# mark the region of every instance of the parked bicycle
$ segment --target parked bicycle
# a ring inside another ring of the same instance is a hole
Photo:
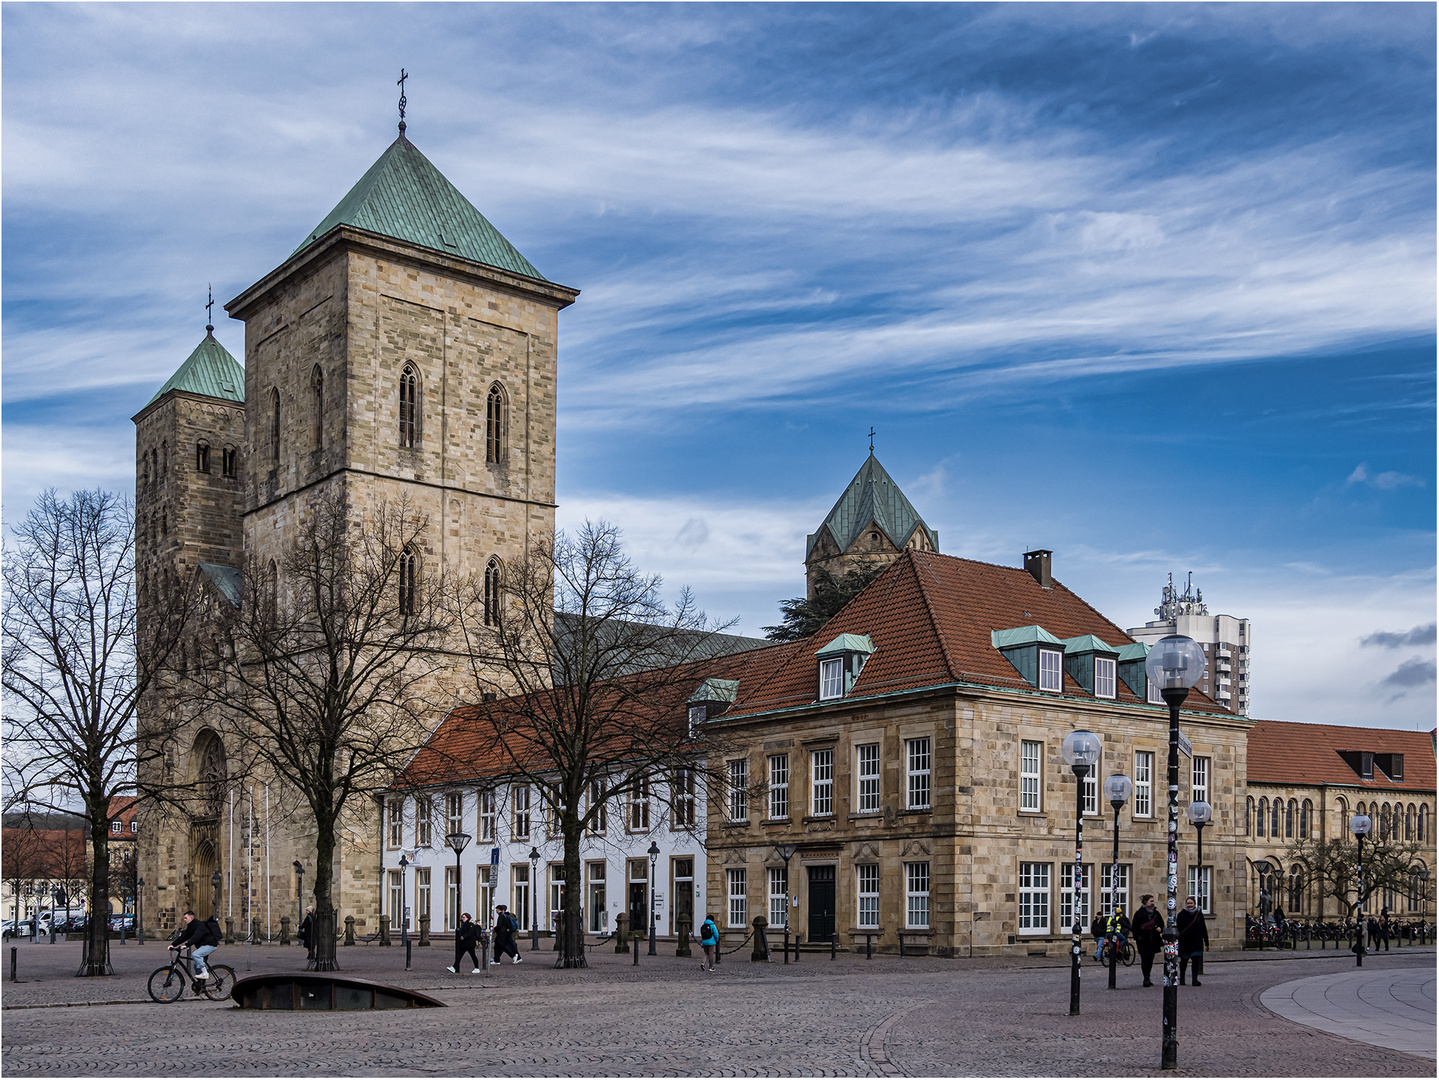
[[[232,968],[222,964],[211,963],[207,965],[209,972],[214,978],[195,975],[191,948],[183,948],[170,963],[158,969],[149,977],[148,990],[153,1000],[159,1003],[168,1003],[178,1000],[182,995],[188,980],[196,997],[202,996],[218,1001],[229,996],[235,981],[235,974]]]

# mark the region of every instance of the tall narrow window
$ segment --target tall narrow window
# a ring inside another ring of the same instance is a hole
[[[210,473],[210,448],[208,442],[204,440],[200,440],[197,444],[196,451],[196,471],[200,473]]]
[[[224,477],[233,478],[237,475],[237,452],[236,448],[229,446],[225,446],[222,452],[222,473]]]
[[[1134,774],[1134,806],[1133,813],[1135,817],[1150,817],[1153,813],[1153,791],[1154,753],[1149,751],[1137,751],[1135,755]]]
[[[446,831],[447,835],[463,832],[465,824],[464,817],[463,794],[456,792],[446,794]]]
[[[1021,862],[1020,866],[1018,896],[1018,929],[1021,934],[1049,933],[1050,921],[1050,863]]]
[[[168,472],[168,441],[162,441],[160,451],[158,475],[163,478]]]
[[[323,448],[323,421],[324,409],[323,374],[318,365],[313,369],[312,380],[313,415],[312,432],[313,450],[319,450]]]
[[[1038,812],[1042,809],[1041,796],[1041,772],[1042,742],[1025,740],[1021,742],[1020,779],[1020,810],[1027,812]]]
[[[1295,824],[1295,818],[1297,814],[1297,806],[1296,801],[1291,799],[1288,803],[1286,808],[1285,825],[1285,838],[1290,839],[1294,838]]]
[[[603,836],[607,831],[607,800],[605,796],[605,783],[601,781],[591,781],[589,799],[590,807],[594,809],[593,815],[590,819],[587,831],[592,835]]]
[[[671,782],[671,817],[673,827],[677,829],[692,828],[695,823],[695,778],[693,769],[681,768],[674,772]]]
[[[431,915],[431,872],[429,868],[416,868],[416,895],[415,916],[417,923],[422,919],[428,920]]]
[[[1129,901],[1129,888],[1130,868],[1129,864],[1120,864],[1115,901],[1128,915],[1132,910]],[[1112,913],[1110,890],[1112,867],[1111,862],[1103,862],[1101,866],[1101,875],[1100,882],[1101,896],[1100,900],[1101,910],[1106,916]]]
[[[403,802],[398,799],[387,800],[387,846],[392,849],[397,849],[403,846]]]
[[[647,831],[650,827],[650,780],[645,776],[636,782],[630,793],[628,828],[633,832]]]
[[[491,463],[502,463],[505,459],[505,396],[502,388],[497,383],[491,386],[487,398],[486,425],[486,462]]]
[[[1261,838],[1266,835],[1266,831],[1268,812],[1268,802],[1266,798],[1260,798],[1256,818],[1256,835]]]
[[[789,817],[789,805],[788,754],[779,754],[768,757],[769,784],[768,817],[772,819],[780,819]]]
[[[927,929],[930,925],[930,864],[926,862],[905,863],[906,877],[906,929]]]
[[[1312,802],[1307,799],[1302,803],[1298,824],[1298,834],[1300,839],[1305,839],[1309,838],[1310,821],[1312,814]]]
[[[833,750],[828,749],[811,752],[811,779],[812,783],[811,814],[815,816],[830,816],[833,812]]]
[[[879,927],[879,866],[875,864],[864,864],[857,867],[857,911],[858,915],[857,926],[862,929]]]
[[[1271,805],[1270,828],[1269,832],[1272,838],[1279,838],[1281,829],[1281,817],[1282,803],[1280,799],[1276,798]]]
[[[930,808],[931,788],[931,739],[925,738],[906,740],[907,776],[907,809],[926,809]]]
[[[1100,767],[1097,761],[1088,771],[1082,781],[1083,795],[1083,813],[1087,815],[1097,815],[1099,811],[1099,801],[1098,796]]]
[[[1246,816],[1244,830],[1244,835],[1249,836],[1253,835],[1253,820],[1255,816],[1255,800],[1251,797],[1246,798]]]
[[[1188,867],[1188,889],[1186,896],[1194,897],[1200,910],[1207,915],[1212,914],[1210,885],[1212,868],[1207,866],[1203,867],[1192,865]],[[1290,897],[1289,913],[1293,915],[1299,912],[1297,893]]]
[[[1047,649],[1039,649],[1039,681],[1038,686],[1039,690],[1058,692],[1062,690],[1063,681],[1062,668],[1062,655],[1059,651]]]
[[[880,744],[865,744],[857,747],[857,813],[878,813],[880,809]]]
[[[1203,801],[1208,802],[1208,794],[1210,767],[1210,757],[1195,756],[1192,762],[1192,778],[1191,783],[1192,801]]]
[[[272,388],[270,396],[271,409],[270,414],[270,449],[272,462],[278,462],[280,457],[280,396],[277,388]]]
[[[491,557],[486,568],[484,578],[484,622],[486,626],[499,627],[501,619],[501,564],[497,558]]]
[[[421,796],[416,799],[416,845],[420,847],[427,847],[431,845],[432,822],[431,824],[432,804],[428,796]]]
[[[400,554],[398,568],[398,582],[399,594],[398,599],[399,615],[404,616],[414,615],[416,596],[416,558],[413,549],[407,546]]]
[[[742,758],[728,761],[728,816],[730,821],[744,821],[748,818],[747,761]]]
[[[529,840],[531,828],[531,794],[529,786],[521,785],[512,789],[511,797],[512,801],[512,840]]]
[[[843,697],[843,661],[839,659],[827,659],[820,662],[820,700],[833,700]]]
[[[1072,887],[1074,875],[1074,863],[1066,862],[1061,865],[1059,924],[1060,929],[1072,928],[1074,921],[1074,891]],[[1079,895],[1079,916],[1081,925],[1087,927],[1091,916],[1092,864],[1083,864],[1081,872]]]
[[[745,868],[731,868],[726,870],[727,884],[728,914],[727,925],[732,928],[747,928],[747,876]]]
[[[497,795],[494,789],[486,789],[481,792],[479,798],[479,805],[480,841],[492,841],[496,839]]]
[[[1095,657],[1094,670],[1095,696],[1105,698],[1114,698],[1116,694],[1116,660],[1107,658]]]
[[[788,880],[786,866],[768,868],[767,873],[769,904],[768,920],[771,926],[780,927],[788,924]]]
[[[413,366],[407,363],[401,372],[399,396],[399,445],[403,448],[414,448],[417,444],[417,375]]]

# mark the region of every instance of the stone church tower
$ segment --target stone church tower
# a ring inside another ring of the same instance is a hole
[[[554,523],[557,316],[579,293],[545,279],[407,139],[402,121],[399,136],[341,201],[280,265],[225,306],[245,327],[244,369],[209,335],[137,418],[137,508],[142,516],[137,555],[147,587],[167,590],[197,571],[217,602],[244,603],[241,567],[277,560],[312,500],[338,491],[360,525],[381,502],[405,502],[430,523],[418,557],[422,570],[503,573]],[[221,917],[253,917],[278,932],[280,914],[296,915],[298,895],[292,861],[307,862],[307,840],[267,830],[263,861],[256,853],[264,809],[255,790],[234,791],[224,783],[226,750],[200,717],[162,765],[181,783],[212,777],[186,820],[143,827],[146,925],[167,927],[186,906],[209,908],[214,870],[222,871]],[[379,825],[352,829],[341,843],[335,867],[336,914],[372,927],[379,910]],[[152,716],[175,705],[158,698],[146,705]]]
[[[813,599],[821,570],[839,578],[849,571],[890,564],[903,550],[938,551],[938,533],[928,527],[872,452],[815,533],[807,537],[805,560],[808,598]]]

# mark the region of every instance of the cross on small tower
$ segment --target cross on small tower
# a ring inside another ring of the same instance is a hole
[[[405,112],[407,101],[405,94],[405,82],[409,76],[402,66],[401,75],[397,83],[400,87],[401,91],[398,104],[400,118],[399,125],[399,129],[402,134],[406,130],[405,118]]]
[[[214,328],[212,319],[213,297],[212,286],[207,282],[207,325],[206,327],[207,333],[213,333]]]
[[[875,430],[872,425],[869,431],[869,449],[872,455],[874,448],[874,442]]]

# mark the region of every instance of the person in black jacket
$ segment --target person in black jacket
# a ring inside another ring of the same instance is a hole
[[[467,952],[472,961],[472,974],[481,973],[480,963],[476,953],[476,946],[479,940],[479,930],[469,913],[463,913],[456,934],[454,964],[446,969],[454,974],[460,966],[461,959]]]
[[[506,905],[500,904],[497,908],[494,932],[494,959],[497,964],[502,954],[510,954],[512,965],[522,962],[513,937],[518,928],[516,921],[508,913]]]
[[[1194,972],[1193,986],[1201,986],[1199,978],[1202,973],[1203,952],[1210,946],[1204,914],[1197,907],[1193,896],[1185,900],[1185,908],[1177,915],[1178,945],[1180,971],[1179,984],[1185,985],[1187,963],[1192,960]]]
[[[307,959],[315,959],[315,930],[314,907],[308,907],[298,932],[299,941],[307,950]]]
[[[183,915],[184,928],[169,947],[173,952],[188,944],[193,946],[192,955],[196,979],[211,977],[204,960],[220,945],[220,939],[217,919],[213,916],[204,921],[198,920],[192,910],[186,910]]]
[[[1163,917],[1156,907],[1153,894],[1144,894],[1141,898],[1141,905],[1134,916],[1133,925],[1136,945],[1140,957],[1143,976],[1143,985],[1147,987],[1152,986],[1152,969],[1155,956],[1162,948]]]

